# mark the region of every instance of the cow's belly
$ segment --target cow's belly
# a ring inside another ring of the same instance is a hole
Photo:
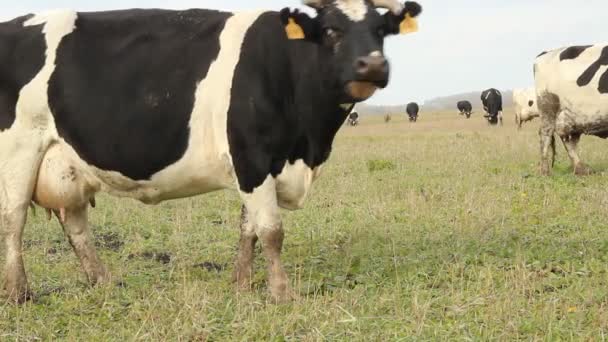
[[[287,162],[281,173],[276,177],[277,185],[277,198],[279,206],[285,209],[294,210],[301,209],[310,192],[313,182],[317,179],[320,174],[322,166],[319,166],[314,169],[312,169],[305,164],[302,160],[298,160],[293,164]]]
[[[62,140],[51,147],[44,156],[38,174],[37,184],[33,200],[43,207],[50,209],[68,208],[85,203],[99,191],[108,193],[114,196],[132,198],[147,204],[156,204],[166,200],[184,198],[234,186],[233,169],[228,155],[205,153],[196,157],[197,151],[191,151],[180,161],[163,169],[148,180],[133,180],[115,171],[102,170],[87,163],[78,156],[74,149]]]
[[[135,181],[116,172],[94,169],[94,173],[102,182],[102,190],[115,196],[133,198],[147,204],[157,204],[163,201],[184,198],[203,194],[222,189],[234,187],[235,183],[234,173],[228,155],[224,156],[210,156],[203,158],[190,159],[186,161],[181,161],[162,170],[153,176],[150,180]]]
[[[588,94],[588,89],[582,89],[578,88],[578,93],[574,88],[572,93],[558,93],[561,105],[561,109],[556,119],[556,132],[560,135],[565,136],[573,134],[584,134],[595,135],[605,137],[608,132],[608,95],[601,95],[596,92],[595,94]]]

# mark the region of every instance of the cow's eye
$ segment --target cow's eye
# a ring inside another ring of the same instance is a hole
[[[324,32],[325,36],[335,41],[340,39],[341,38],[341,34],[340,30],[337,29],[332,27],[328,27],[324,29]]]
[[[532,107],[534,103],[533,99],[532,101],[531,99],[528,103],[529,107]]]

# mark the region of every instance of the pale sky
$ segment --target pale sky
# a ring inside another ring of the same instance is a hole
[[[607,20],[608,0],[490,0],[418,0],[423,7],[423,13],[419,19],[420,31],[414,34],[387,38],[386,53],[391,62],[392,74],[389,87],[378,93],[367,102],[374,104],[400,104],[411,101],[422,102],[426,99],[492,87],[507,89],[532,85],[532,64],[535,56],[543,50],[576,44],[588,44],[608,42]],[[128,8],[208,8],[232,10],[264,8],[278,10],[284,7],[301,7],[300,1],[294,0],[126,0],[21,0],[17,1],[4,1],[0,6],[0,20],[9,19],[20,15],[53,8],[69,8],[83,11]]]

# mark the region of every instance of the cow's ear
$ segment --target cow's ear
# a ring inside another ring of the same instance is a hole
[[[317,40],[318,34],[318,29],[317,20],[308,16],[306,13],[300,13],[297,9],[292,11],[288,8],[284,8],[280,13],[281,22],[284,26],[287,37],[291,40],[300,40],[304,39],[313,41]]]
[[[395,15],[394,13],[389,11],[385,14],[386,30],[387,34],[406,34],[416,32],[418,31],[418,27],[417,18],[422,11],[422,7],[416,2],[407,1],[404,5],[403,9],[399,15]]]

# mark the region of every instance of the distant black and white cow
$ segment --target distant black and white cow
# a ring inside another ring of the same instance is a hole
[[[417,103],[413,102],[412,102],[407,105],[406,110],[410,122],[416,122],[418,117],[419,111],[419,106]]]
[[[472,106],[471,102],[465,100],[463,101],[459,101],[457,104],[457,108],[459,111],[460,115],[465,115],[468,120],[471,117],[472,113]]]
[[[357,112],[354,111],[350,113],[348,118],[347,120],[347,124],[351,126],[357,126],[359,123],[359,116]]]
[[[482,92],[481,96],[481,100],[483,105],[484,111],[487,113],[483,116],[488,120],[489,124],[494,125],[498,124],[502,125],[503,121],[502,114],[503,109],[502,106],[502,95],[498,89],[491,88]]]
[[[421,7],[415,2],[400,3],[393,0],[304,0],[318,12],[316,18],[287,8],[280,12],[260,11],[233,13],[197,9],[180,11],[138,9],[88,13],[61,10],[25,16],[0,24],[0,228],[5,234],[6,268],[4,286],[10,300],[21,301],[27,298],[28,288],[22,253],[22,234],[30,201],[56,213],[91,283],[103,283],[110,279],[93,246],[88,227],[87,208],[98,190],[152,204],[228,188],[237,188],[244,204],[234,276],[239,288],[249,288],[253,271],[254,246],[259,239],[268,262],[268,286],[273,299],[289,298],[288,278],[280,260],[284,235],[279,208],[300,209],[328,157],[335,136],[354,104],[372,96],[377,89],[387,87],[390,68],[382,50],[385,36],[415,31]],[[389,8],[385,15],[377,11],[377,7]]]
[[[516,124],[519,130],[521,128],[523,123],[530,121],[539,116],[536,98],[536,92],[534,88],[527,88],[523,89],[513,89],[513,103],[515,114]]]
[[[547,175],[551,173],[555,155],[555,144],[554,133],[561,138],[572,163],[574,173],[578,175],[590,174],[591,170],[580,158],[577,151],[577,146],[582,134],[597,136],[601,138],[608,138],[608,59],[608,45],[603,44],[584,46],[573,46],[557,49],[543,53],[536,58],[534,66],[537,98],[541,121],[540,135],[541,153],[541,173]]]

